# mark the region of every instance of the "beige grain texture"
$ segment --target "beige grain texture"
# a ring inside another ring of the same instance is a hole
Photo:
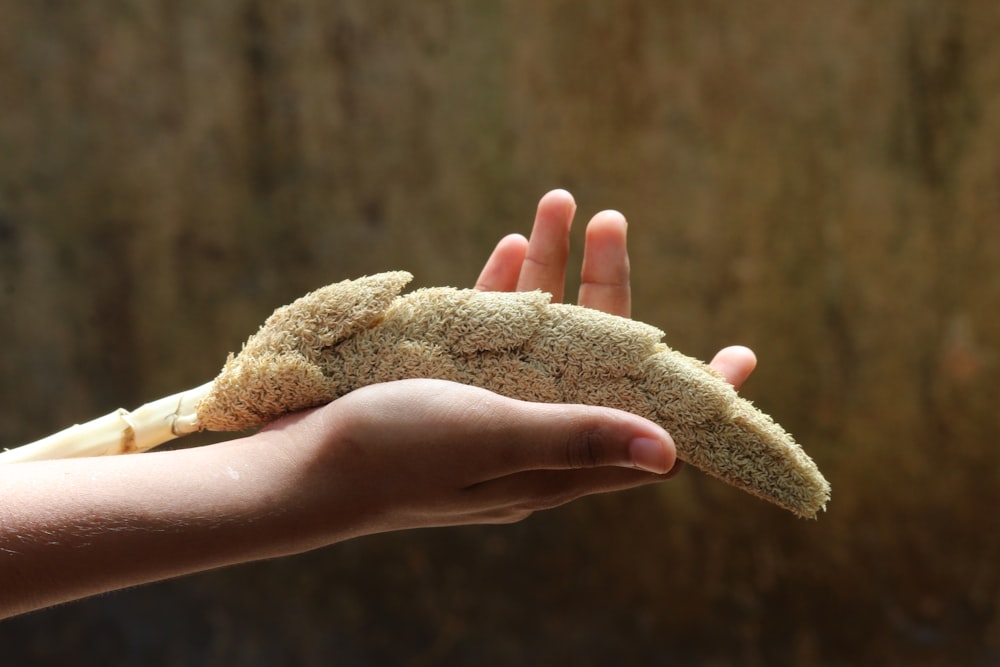
[[[286,413],[323,404],[366,384],[420,377],[445,379],[483,387],[511,397],[526,400],[603,405],[626,410],[658,422],[673,435],[681,459],[714,476],[803,517],[814,517],[830,498],[830,487],[810,458],[783,428],[745,399],[708,366],[665,346],[660,330],[640,322],[577,306],[551,303],[543,292],[505,293],[447,288],[428,288],[397,296],[411,277],[407,272],[390,272],[323,287],[276,311],[236,356],[231,354],[211,391],[196,408],[201,425],[210,430],[235,431],[257,426]]]

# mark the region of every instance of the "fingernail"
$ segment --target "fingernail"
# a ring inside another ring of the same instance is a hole
[[[657,439],[645,437],[639,437],[631,440],[629,444],[629,450],[633,465],[637,468],[659,474],[663,474],[669,472],[666,447],[663,441]]]

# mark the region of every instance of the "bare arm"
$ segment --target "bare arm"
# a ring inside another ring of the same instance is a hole
[[[0,465],[0,618],[107,591],[242,562],[302,552],[366,534],[416,527],[510,522],[583,496],[661,481],[677,470],[673,441],[659,426],[628,413],[596,407],[535,404],[513,400],[476,388],[432,380],[409,380],[363,388],[319,409],[284,417],[251,437],[194,449],[123,456]],[[530,240],[514,234],[501,240],[477,281],[477,288],[490,290],[545,289],[561,297],[574,204],[568,193],[554,190],[541,200]],[[588,227],[579,303],[628,316],[630,304],[624,217],[608,210],[595,216]],[[753,354],[744,348],[726,348],[712,364],[738,387],[754,368]]]
[[[280,516],[287,511],[278,505],[267,505],[279,486],[277,462],[265,452],[267,436],[258,436],[247,440],[182,451],[111,457],[70,459],[0,466],[0,488],[4,489],[0,515],[0,618],[88,595],[244,560],[277,555],[281,547]]]
[[[0,468],[0,483],[5,499],[0,515],[0,617],[111,590],[231,564],[301,552],[365,534],[416,527],[509,522],[587,494],[627,488],[658,480],[674,466],[674,446],[662,429],[633,415],[599,408],[542,405],[515,401],[472,387],[431,380],[412,380],[364,388],[322,408],[284,418],[253,437],[193,449],[148,454],[11,464]]]

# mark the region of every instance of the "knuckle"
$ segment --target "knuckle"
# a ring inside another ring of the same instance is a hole
[[[567,467],[571,469],[589,468],[598,467],[606,464],[608,456],[606,438],[599,430],[592,428],[587,428],[578,432],[566,442],[565,459]]]

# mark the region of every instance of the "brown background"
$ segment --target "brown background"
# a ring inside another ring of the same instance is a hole
[[[77,603],[0,624],[0,656],[29,664],[394,664],[987,665],[1000,663],[1000,458],[996,377],[1000,363],[1000,11],[994,1],[660,2],[656,0],[465,3],[120,0],[112,2],[2,3],[0,11],[0,442],[9,445],[206,381],[274,307],[324,283],[387,269],[408,268],[421,284],[470,285],[495,240],[508,231],[528,232],[536,198],[554,186],[575,192],[583,219],[602,208],[620,208],[630,220],[637,318],[663,327],[674,347],[702,358],[735,341],[754,347],[762,364],[744,392],[794,432],[833,483],[833,502],[818,522],[801,521],[691,470],[664,486],[579,502],[514,526],[423,531],[362,539],[296,558],[239,567]]]

